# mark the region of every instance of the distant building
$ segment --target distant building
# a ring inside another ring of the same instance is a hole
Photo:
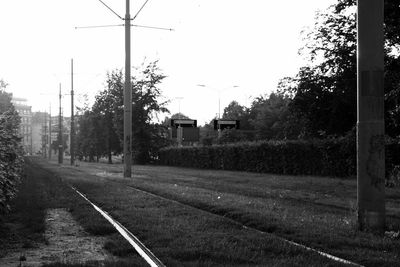
[[[40,155],[46,154],[47,156],[48,150],[48,142],[49,134],[48,130],[49,126],[49,114],[46,112],[33,112],[32,117],[32,153],[35,154],[42,154]]]
[[[26,153],[31,154],[32,154],[32,115],[31,106],[28,105],[27,99],[23,98],[13,97],[12,102],[16,110],[21,118],[21,122],[19,132],[22,142],[23,147]]]

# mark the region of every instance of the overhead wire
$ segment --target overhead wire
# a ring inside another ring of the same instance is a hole
[[[124,24],[117,24],[115,25],[103,25],[87,26],[76,26],[75,29],[80,29],[95,28],[100,28],[111,27],[124,26]]]
[[[118,14],[110,7],[101,0],[97,0],[99,1],[107,8],[119,18],[122,20],[125,20]]]
[[[142,28],[154,29],[163,30],[173,31],[173,29],[172,28],[154,27],[156,26],[147,26],[141,25],[131,24],[131,26]]]
[[[136,14],[131,20],[134,20],[139,14],[142,10],[149,0],[146,0],[145,2],[141,7]]]

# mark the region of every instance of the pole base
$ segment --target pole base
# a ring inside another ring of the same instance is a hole
[[[379,233],[383,234],[385,230],[385,216],[384,212],[383,214],[379,212],[366,210],[361,210],[363,211],[358,211],[358,218],[359,230],[362,231]]]

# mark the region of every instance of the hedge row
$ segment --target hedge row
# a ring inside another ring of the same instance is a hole
[[[354,138],[348,138],[308,141],[267,141],[240,143],[212,146],[190,147],[169,147],[160,150],[158,157],[158,164],[165,165],[210,169],[233,170],[267,173],[299,175],[314,175],[344,177],[351,176],[356,174],[356,148]],[[391,144],[386,147],[387,154],[386,165],[389,169],[395,165],[400,165],[400,156],[399,152],[400,148],[399,144]]]
[[[23,161],[23,152],[17,131],[19,123],[19,118],[16,112],[7,112],[2,114],[0,121],[0,214],[7,212],[9,209],[9,203],[16,193],[16,186],[20,179],[22,173]]]

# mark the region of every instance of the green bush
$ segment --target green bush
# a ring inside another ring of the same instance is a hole
[[[7,212],[9,209],[9,203],[16,193],[16,186],[20,179],[22,173],[23,159],[23,152],[17,132],[19,121],[19,117],[15,111],[12,111],[3,113],[0,119],[0,214]]]
[[[211,146],[189,147],[171,147],[160,149],[158,157],[158,164],[166,165],[210,169],[233,170],[267,173],[298,175],[314,175],[344,177],[352,176],[356,174],[356,150],[355,135],[353,134],[348,136],[334,139],[303,141],[299,140],[246,142]],[[389,171],[395,166],[399,165],[400,157],[400,145],[397,143],[391,143],[386,146],[386,161],[387,171]]]

